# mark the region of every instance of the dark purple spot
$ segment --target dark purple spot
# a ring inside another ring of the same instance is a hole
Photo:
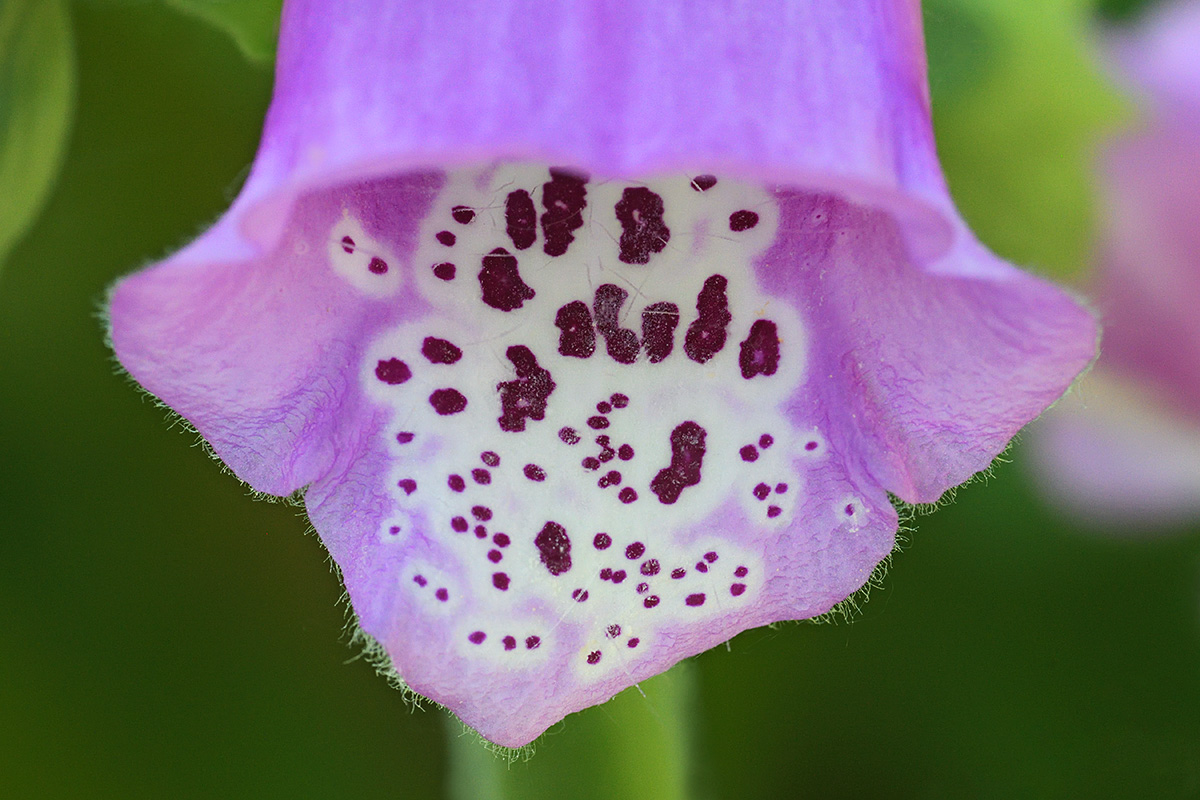
[[[495,248],[482,259],[482,267],[478,277],[482,292],[482,300],[487,305],[502,311],[509,312],[522,307],[525,300],[532,299],[536,294],[534,290],[524,283],[519,273],[517,259],[503,248]]]
[[[598,550],[604,550],[611,546],[612,542],[612,538],[606,533],[601,532],[596,534],[593,541],[594,548]]]
[[[815,441],[809,441],[805,446],[805,451],[813,451],[819,447],[819,443]]]
[[[447,340],[434,337],[426,337],[423,342],[422,353],[428,361],[434,364],[453,364],[461,359],[463,354],[462,350]]]
[[[745,210],[739,210],[730,215],[729,222],[730,231],[741,232],[755,227],[759,221],[759,215],[753,211]]]
[[[506,591],[510,584],[510,579],[505,572],[497,572],[492,575],[493,586],[502,591]]]
[[[449,262],[441,262],[432,267],[433,274],[442,281],[450,281],[454,279],[456,275],[456,265]]]
[[[627,645],[629,648],[633,648],[637,647],[640,642],[640,638],[635,637],[628,639]]]
[[[560,440],[569,445],[575,445],[581,440],[579,435],[573,428],[567,427],[563,427],[558,433]]]
[[[511,542],[510,538],[506,533],[498,532],[493,537],[493,542],[497,547],[504,548],[508,546]]]
[[[757,460],[759,456],[758,450],[752,445],[745,445],[738,451],[743,461],[749,462],[753,462]]]
[[[706,191],[716,185],[717,181],[716,177],[710,174],[704,174],[696,176],[691,182],[691,185],[694,190],[700,192]]]
[[[467,398],[454,388],[442,388],[434,391],[429,397],[430,404],[439,415],[451,415],[463,411],[468,403]]]
[[[611,579],[614,584],[618,584],[622,583],[627,576],[626,570],[617,570],[613,572]]]
[[[493,549],[488,552],[487,556],[489,560],[493,563],[499,563],[503,557],[502,553],[498,550]]]
[[[611,437],[606,434],[599,434],[595,439],[596,443],[602,446],[608,446],[611,441]]]
[[[770,495],[770,487],[764,483],[760,483],[754,487],[753,492],[754,497],[759,500],[764,500]]]
[[[634,560],[638,559],[645,553],[646,549],[644,544],[640,542],[634,542],[626,547],[625,552],[626,559]]]
[[[474,529],[474,533],[477,538],[482,539],[486,538],[487,534],[487,528],[483,525],[476,525]]]
[[[347,253],[353,253],[355,248],[355,241],[348,235],[342,238],[341,242],[343,250]]]
[[[472,222],[475,217],[476,213],[473,209],[467,206],[459,205],[452,208],[451,213],[453,219],[460,224],[468,224]]]
[[[731,585],[730,589],[731,595],[735,597],[739,596],[744,593],[746,589],[746,584],[736,583]]]
[[[588,591],[577,587],[572,593],[572,598],[577,602],[585,602],[589,596]]]
[[[437,233],[435,237],[440,243],[446,246],[453,246],[456,242],[456,236],[451,231],[444,230]]]
[[[748,569],[744,566],[740,566],[735,569],[734,573],[735,577],[745,577],[748,573]]]
[[[642,328],[643,346],[651,363],[659,363],[669,356],[674,347],[674,335],[680,319],[679,309],[676,304],[668,302],[656,302],[644,308],[642,312]]]
[[[659,596],[655,595],[652,595],[644,599],[643,603],[644,607],[648,609],[656,607],[659,604],[660,600]]]
[[[376,256],[371,258],[368,264],[368,269],[371,273],[379,275],[386,274],[388,270],[388,265],[383,259]]]
[[[610,568],[602,568],[599,572],[599,578],[602,580],[611,580],[614,571]]]
[[[480,468],[477,468],[472,470],[471,474],[473,479],[477,484],[484,485],[490,484],[491,480],[491,476],[488,470]]]
[[[463,533],[467,531],[469,526],[467,520],[461,516],[456,516],[451,519],[451,525],[453,530],[460,533]]]
[[[601,651],[597,650],[589,653],[586,659],[587,663],[591,665],[594,665],[599,663],[601,659],[602,655]]]
[[[488,521],[492,518],[493,514],[490,508],[480,505],[472,506],[472,515],[477,519],[484,522]]]
[[[706,431],[694,421],[687,421],[674,428],[670,437],[672,456],[671,464],[659,471],[651,483],[651,489],[663,504],[672,504],[676,502],[684,488],[698,484],[701,479],[701,470],[705,447]]]
[[[613,284],[604,284],[596,289],[593,306],[596,330],[605,338],[607,354],[619,363],[630,364],[636,360],[640,345],[636,333],[619,325],[620,311],[629,293],[622,288]]]
[[[581,466],[586,469],[591,470],[597,470],[601,462],[596,457],[588,456],[581,461]]]
[[[526,638],[525,643],[526,648],[530,650],[535,649],[539,646],[541,641],[539,636],[530,636]]]
[[[539,421],[544,419],[548,400],[556,385],[549,371],[539,365],[532,351],[524,345],[515,345],[507,348],[506,355],[515,368],[517,380],[502,382],[496,386],[501,395],[502,415],[498,420],[501,429],[510,432],[525,431],[527,419]]]
[[[516,648],[517,644],[516,638],[510,635],[506,636],[502,639],[505,651],[510,651]]]
[[[442,602],[446,602],[449,598],[449,594],[447,589],[443,588],[438,588],[435,593],[436,599]]]
[[[566,304],[557,311],[554,325],[560,330],[558,350],[561,355],[578,358],[588,358],[595,352],[595,335],[591,313],[585,302],[577,300]]]
[[[636,590],[638,594],[644,594],[649,591],[649,584],[645,582],[637,584]]]
[[[778,516],[782,513],[782,509],[778,506],[772,505],[767,508],[767,518],[773,518]]]
[[[759,319],[752,324],[747,339],[740,344],[739,364],[743,378],[750,379],[758,375],[774,375],[778,368],[780,356],[780,343],[776,324],[769,320]],[[765,434],[763,438],[774,441]]]
[[[618,499],[625,504],[629,504],[637,500],[638,496],[636,491],[631,487],[625,487],[618,493]]]
[[[413,580],[418,586],[423,587],[427,585],[427,581],[424,576],[417,574],[419,575],[414,576]]]
[[[697,297],[696,305],[698,317],[689,327],[685,337],[684,350],[689,358],[698,363],[705,363],[722,350],[726,342],[726,328],[732,317],[728,309],[728,302],[726,294],[727,280],[724,276],[716,274],[707,278]]]
[[[412,377],[412,372],[404,361],[394,358],[379,360],[375,370],[376,377],[381,381],[390,385],[396,385],[404,383]]]
[[[759,440],[759,446],[763,449],[767,449],[771,447],[774,442],[774,438],[769,434],[763,434]]]
[[[468,641],[477,645],[483,643],[486,638],[486,634],[481,631],[475,631],[468,635]]]
[[[530,481],[540,482],[545,480],[546,476],[546,472],[541,468],[534,464],[526,464],[523,469],[524,474]]]
[[[682,568],[674,568],[671,573],[671,578],[676,580],[681,579],[686,576],[686,570]]]
[[[703,561],[698,561],[695,565],[696,570],[702,573],[707,573],[708,569],[708,565]]]
[[[775,485],[775,492],[778,494],[785,494],[788,490],[788,484],[782,482]]]
[[[852,516],[855,510],[853,504],[847,504],[844,509],[844,513],[848,516]]]
[[[618,450],[618,457],[622,460],[627,461],[633,458],[634,454],[633,448],[628,444],[622,444]]]
[[[396,535],[400,533],[401,529],[399,525],[394,525],[389,527],[389,533],[392,535]]]
[[[615,408],[622,409],[628,406],[629,402],[628,396],[620,393],[615,393],[610,397],[610,401]]]
[[[409,478],[398,480],[398,486],[404,491],[406,495],[410,495],[417,490],[417,484],[415,480]]]
[[[614,470],[609,472],[601,478],[598,484],[600,488],[606,488],[610,486],[620,485],[622,477],[620,472]]]
[[[641,574],[645,576],[652,576],[656,575],[661,571],[660,562],[656,559],[649,559],[641,564],[640,569]]]
[[[400,432],[396,434],[396,439],[399,444],[406,444],[412,442],[415,437],[415,434],[411,432]]]
[[[706,597],[704,593],[697,593],[686,596],[685,600],[685,604],[689,606],[696,607],[704,604]]]
[[[449,476],[447,481],[449,488],[456,492],[460,492],[464,491],[466,485],[464,480],[461,475],[453,474]]]
[[[609,427],[609,420],[605,417],[596,415],[588,418],[587,423],[589,427],[599,430]]]
[[[511,191],[507,196],[505,206],[506,231],[516,249],[521,250],[529,248],[536,241],[536,230],[537,220],[536,209],[529,193],[525,189]]]
[[[620,625],[616,624],[612,624],[607,627],[606,632],[606,636],[609,638],[615,638],[621,635],[621,629]]]
[[[622,226],[622,233],[619,242],[619,259],[626,264],[647,264],[652,254],[662,252],[670,238],[670,231],[663,221],[664,204],[661,196],[644,187],[629,187],[624,189],[622,197],[615,205],[616,216]]]
[[[706,562],[710,563],[715,563],[718,559],[718,553],[710,551],[705,553],[703,557]]]
[[[539,552],[541,561],[552,575],[556,576],[570,570],[572,563],[570,553],[571,543],[564,527],[554,521],[548,521],[543,528],[535,538],[534,543]]]
[[[544,252],[552,257],[565,254],[574,239],[573,232],[583,225],[582,211],[586,206],[586,175],[578,175],[559,168],[549,168],[551,180],[543,185],[542,201],[545,211],[540,218],[544,239]]]
[[[599,414],[605,415],[611,413],[612,409],[612,405],[605,401],[601,401],[596,404],[596,409]]]
[[[480,456],[481,460],[486,466],[494,468],[499,466],[500,462],[500,458],[498,454],[493,451],[484,451]]]

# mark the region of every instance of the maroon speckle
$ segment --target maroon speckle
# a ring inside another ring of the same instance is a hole
[[[655,595],[651,595],[644,599],[643,603],[644,607],[648,609],[656,607],[659,604],[660,600],[659,596]]]
[[[609,638],[615,638],[621,635],[621,628],[619,624],[612,624],[607,627],[606,632],[606,636]]]
[[[717,181],[716,177],[710,174],[704,174],[696,176],[691,182],[691,185],[694,190],[700,192],[706,191],[716,185]]]
[[[546,476],[546,472],[541,468],[534,464],[526,464],[523,469],[524,474],[530,481],[540,482],[545,480]]]
[[[628,406],[629,402],[628,396],[620,393],[615,393],[610,397],[610,401],[615,408],[622,409]]]
[[[602,580],[610,580],[613,575],[613,570],[610,568],[602,568],[599,572],[599,578]]]
[[[572,563],[570,553],[571,543],[564,526],[549,520],[535,538],[534,543],[539,552],[541,561],[551,575],[557,576],[570,570]]]
[[[596,404],[596,409],[598,413],[603,415],[611,413],[612,409],[612,405],[605,401],[601,401]]]
[[[599,467],[601,462],[595,457],[587,456],[581,462],[581,466],[586,469],[591,470],[597,470]]]
[[[635,560],[641,557],[646,551],[645,545],[640,542],[634,542],[626,547],[625,552],[626,559]]]
[[[371,273],[379,275],[386,274],[388,270],[388,265],[383,259],[376,256],[371,258],[368,264],[368,269]]]
[[[617,570],[613,572],[611,579],[614,584],[618,584],[622,583],[627,576],[626,570]]]
[[[759,215],[753,211],[745,210],[740,210],[731,214],[729,220],[729,226],[731,231],[740,232],[751,229],[757,225],[759,221]]]
[[[629,648],[633,648],[637,647],[640,642],[640,638],[635,637],[628,639],[627,645]]]
[[[620,485],[622,478],[622,476],[620,472],[614,470],[609,472],[601,478],[598,484],[600,488],[606,488],[610,486]]]
[[[752,324],[747,338],[740,345],[739,363],[742,376],[747,380],[759,375],[774,375],[778,368],[780,357],[780,342],[776,324],[769,320],[759,319]],[[770,440],[769,436],[762,437]]]
[[[706,597],[704,593],[697,593],[686,596],[685,600],[685,604],[692,607],[697,607],[704,604]]]
[[[651,483],[651,489],[663,504],[672,504],[676,502],[684,488],[698,484],[701,479],[701,470],[705,447],[706,431],[694,421],[687,421],[674,428],[670,437],[672,456],[671,464],[659,471]]]
[[[467,532],[469,526],[467,520],[461,516],[456,516],[451,519],[451,526],[454,531],[461,533]]]
[[[757,460],[759,456],[758,450],[752,445],[745,445],[738,451],[743,461],[749,462],[753,462]]]
[[[767,449],[771,447],[774,442],[774,438],[769,434],[763,434],[759,440],[759,446],[763,449]]]
[[[746,589],[746,584],[736,583],[731,585],[730,589],[731,595],[735,597],[739,596],[744,593]]]
[[[499,590],[506,591],[510,584],[510,579],[505,572],[497,572],[492,575],[493,586]]]
[[[410,495],[417,490],[417,484],[415,480],[409,478],[398,480],[398,486],[404,491],[406,495]]]
[[[449,597],[448,589],[443,588],[438,588],[435,593],[435,596],[439,601],[444,602],[448,601]]]
[[[579,435],[573,428],[567,427],[563,427],[558,433],[560,440],[569,445],[575,445],[581,440]]]
[[[775,485],[775,492],[778,494],[785,494],[788,490],[788,484],[782,482]]]
[[[744,566],[740,566],[735,569],[734,573],[735,577],[745,577],[748,573],[748,569]]]
[[[484,522],[488,521],[492,518],[493,514],[490,508],[480,505],[471,507],[472,515],[477,519]]]
[[[754,487],[753,492],[754,497],[759,500],[764,500],[770,495],[770,487],[764,483],[760,483]]]
[[[682,568],[674,568],[671,573],[671,578],[676,580],[681,579],[686,576],[686,570]]]
[[[853,504],[847,504],[844,509],[844,513],[848,516],[852,516],[855,510]]]
[[[510,635],[506,636],[502,639],[505,651],[510,651],[516,648],[517,644],[516,638]]]
[[[412,371],[405,362],[396,358],[392,358],[385,360],[379,360],[375,370],[376,377],[381,381],[390,385],[396,385],[404,383],[412,377]]]
[[[502,553],[498,550],[493,549],[488,552],[487,556],[489,560],[493,563],[499,563],[503,557]]]
[[[355,241],[348,235],[342,238],[341,242],[343,250],[347,253],[353,253],[355,248]]]
[[[622,460],[627,461],[633,458],[634,454],[633,448],[628,444],[622,444],[618,450],[618,457]]]
[[[588,599],[589,595],[588,591],[577,587],[572,593],[572,598],[577,602],[584,602]]]
[[[536,294],[534,290],[524,283],[519,273],[517,259],[503,248],[495,248],[482,259],[482,267],[478,277],[482,292],[483,302],[487,305],[502,311],[509,312],[522,307],[525,301],[533,298]]]
[[[471,471],[472,477],[477,484],[484,485],[490,484],[491,480],[491,476],[488,470],[480,468],[476,468]]]
[[[604,284],[596,289],[593,306],[596,330],[605,338],[607,354],[619,363],[630,364],[636,360],[640,345],[636,333],[619,325],[620,311],[629,293],[615,284]]]
[[[481,461],[487,466],[494,468],[499,466],[500,462],[500,456],[496,453],[492,451],[486,451],[480,454]]]
[[[670,231],[663,221],[664,204],[661,196],[644,187],[629,187],[624,189],[622,197],[615,205],[616,216],[622,226],[622,233],[619,242],[619,259],[626,264],[647,264],[652,254],[662,252],[670,238]]]
[[[452,208],[451,213],[453,219],[460,224],[468,224],[472,222],[475,217],[476,213],[473,209],[467,206],[459,205]]]
[[[437,364],[453,364],[460,360],[463,354],[462,350],[448,340],[432,337],[425,337],[421,352],[430,363]]]
[[[819,443],[815,441],[809,441],[805,446],[805,451],[813,451],[819,447]]]
[[[706,562],[711,563],[715,563],[718,559],[718,553],[710,551],[705,553],[703,557]]]
[[[588,426],[597,430],[609,427],[609,421],[605,416],[594,415],[596,416],[589,417],[587,421]]]
[[[475,631],[468,635],[468,641],[477,645],[483,643],[486,638],[486,634],[481,631]]]
[[[645,582],[637,584],[636,590],[638,594],[644,594],[649,591],[649,584]]]
[[[423,587],[427,585],[427,581],[424,576],[417,574],[419,575],[414,576],[413,580],[418,586]]]
[[[595,335],[591,313],[585,302],[577,300],[568,303],[559,308],[555,320],[555,326],[560,330],[558,350],[561,355],[578,358],[588,358],[595,352]]]
[[[456,275],[456,265],[449,262],[442,262],[432,266],[433,275],[443,281],[450,281],[454,279]]]
[[[487,528],[483,525],[476,525],[474,529],[474,533],[477,538],[483,539],[487,537]]]
[[[674,344],[674,335],[680,319],[679,307],[675,304],[668,302],[656,302],[644,308],[642,312],[642,328],[643,346],[651,363],[659,363],[668,357],[673,350]]]
[[[400,533],[401,529],[399,525],[394,525],[389,527],[389,533],[392,535],[396,535]]]
[[[464,491],[466,484],[461,475],[453,474],[448,477],[447,482],[450,489],[456,492],[460,492]]]
[[[595,442],[600,445],[604,446],[608,446],[611,441],[611,437],[606,434],[600,434],[595,438]]]
[[[446,246],[453,246],[456,242],[456,238],[455,234],[446,230],[444,230],[437,233],[435,237],[440,243]]]
[[[548,400],[556,386],[549,371],[539,365],[532,351],[524,345],[515,345],[507,348],[506,355],[515,368],[517,379],[500,383],[497,388],[501,395],[502,415],[498,420],[501,429],[510,432],[525,431],[527,419],[539,421],[544,419]]]
[[[696,570],[702,573],[707,573],[708,569],[709,569],[708,564],[703,561],[698,561],[695,565]]]
[[[507,196],[505,206],[506,231],[516,249],[520,250],[527,249],[536,241],[536,228],[537,220],[536,209],[529,193],[525,189],[511,191]]]
[[[551,180],[543,185],[542,199],[545,210],[540,219],[545,240],[543,250],[549,256],[559,256],[565,254],[574,238],[572,233],[583,225],[582,211],[586,206],[586,177],[556,168],[549,168]]]
[[[716,274],[707,278],[697,297],[696,307],[699,314],[697,319],[691,323],[685,336],[684,351],[690,359],[698,363],[705,363],[722,350],[726,342],[726,326],[733,319],[728,309],[726,290],[728,282],[724,276]]]
[[[451,415],[463,411],[468,405],[467,398],[458,390],[451,388],[443,388],[434,391],[429,397],[429,403],[439,415]]]
[[[601,651],[597,650],[589,653],[586,658],[587,664],[594,665],[599,663],[601,659],[602,655]]]
[[[640,573],[645,576],[652,576],[656,575],[661,571],[660,562],[656,559],[649,559],[640,565]]]
[[[606,533],[601,532],[595,535],[593,542],[595,549],[600,550],[604,550],[611,546],[612,542],[612,538]]]
[[[778,516],[782,513],[782,509],[778,506],[772,505],[767,508],[767,518],[773,518]]]
[[[637,500],[638,496],[636,491],[631,487],[625,487],[618,493],[618,499],[625,504],[630,504]]]
[[[511,542],[510,538],[506,533],[498,532],[493,537],[493,542],[497,547],[504,548],[508,546]]]
[[[530,636],[526,638],[525,643],[526,648],[530,650],[535,649],[539,646],[541,641],[539,636]]]
[[[399,444],[406,444],[412,442],[415,437],[415,434],[411,432],[400,432],[396,434],[396,439]]]

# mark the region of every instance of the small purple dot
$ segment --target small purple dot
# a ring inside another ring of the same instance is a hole
[[[558,433],[560,440],[569,445],[575,445],[580,441],[580,437],[574,429],[570,427],[563,427]]]
[[[506,591],[510,586],[510,579],[505,572],[497,572],[492,574],[492,580],[494,587],[502,591]]]
[[[493,542],[497,547],[504,548],[510,544],[510,538],[506,533],[498,532],[493,537]]]
[[[398,487],[404,491],[406,495],[410,495],[417,490],[417,484],[415,480],[407,478],[398,481]]]
[[[766,499],[770,493],[770,487],[764,483],[759,483],[753,490],[753,494],[755,498],[761,501]]]
[[[477,631],[470,633],[467,640],[476,645],[483,643],[486,638],[486,634],[481,631]]]
[[[743,566],[738,566],[734,573],[735,577],[745,577],[748,573],[747,567]]]
[[[609,638],[615,638],[621,635],[621,628],[619,624],[612,624],[607,627],[606,632],[606,636]]]
[[[774,438],[769,434],[763,434],[759,440],[759,446],[763,449],[767,449],[772,446],[774,442]]]
[[[715,551],[710,551],[705,553],[703,557],[706,562],[710,563],[715,563],[718,559],[718,555]]]
[[[471,510],[474,517],[477,519],[485,522],[490,520],[493,515],[491,509],[485,506],[473,506]]]
[[[450,281],[454,279],[456,275],[456,265],[449,262],[441,262],[432,267],[433,274],[442,281]]]
[[[656,607],[660,603],[660,598],[656,595],[652,595],[644,599],[643,603],[644,607],[648,609]]]
[[[599,663],[601,659],[602,655],[601,651],[597,650],[589,653],[586,659],[587,663],[591,665],[594,665]]]
[[[404,361],[396,358],[392,358],[384,360],[379,360],[376,367],[375,372],[377,379],[389,385],[397,385],[407,382],[412,376],[412,371]]]
[[[469,224],[475,217],[475,212],[471,207],[460,205],[452,208],[451,213],[453,219],[460,224]]]
[[[694,177],[691,182],[691,185],[694,190],[700,192],[704,192],[716,185],[718,181],[716,177],[710,174],[704,174]]]
[[[435,596],[439,601],[444,602],[448,601],[449,597],[448,589],[443,588],[438,588],[435,593]]]
[[[622,583],[627,576],[625,570],[617,570],[613,572],[611,580],[614,584],[618,584]]]
[[[448,477],[447,483],[450,489],[456,492],[460,492],[464,491],[466,484],[461,475],[453,474]]]
[[[629,648],[633,648],[637,647],[640,642],[640,638],[635,637],[628,639],[627,645]]]
[[[618,499],[625,504],[629,504],[637,500],[638,496],[636,491],[630,487],[625,487],[619,492]]]
[[[435,237],[440,243],[446,246],[453,246],[456,242],[456,236],[452,232],[443,230],[437,233]]]
[[[545,480],[546,474],[544,470],[535,464],[527,464],[523,469],[524,474],[530,481],[541,482]]]
[[[430,404],[439,415],[445,416],[455,414],[464,410],[468,404],[467,398],[458,390],[451,388],[443,388],[433,391],[428,399]]]
[[[583,589],[577,588],[572,592],[572,598],[577,602],[584,602],[588,599],[589,595],[588,591]]]
[[[753,445],[745,445],[738,451],[743,461],[748,462],[753,462],[757,460],[759,456],[758,451]]]
[[[819,443],[815,441],[808,441],[805,446],[805,450],[812,451],[818,448]]]
[[[423,587],[427,585],[427,581],[424,576],[417,574],[419,575],[414,576],[413,580],[418,586]]]
[[[596,404],[596,409],[599,414],[610,414],[613,408],[611,404],[604,401],[602,401]]]
[[[647,582],[642,582],[637,585],[636,590],[638,594],[644,594],[649,591],[649,586]]]
[[[745,210],[739,210],[730,215],[729,222],[730,231],[739,232],[751,229],[757,225],[759,221],[759,215],[753,211]]]
[[[642,575],[649,576],[657,575],[660,571],[660,562],[656,559],[649,559],[640,565],[640,571]]]
[[[746,588],[745,584],[736,583],[731,585],[730,590],[731,594],[735,597],[739,596],[745,592]]]
[[[510,635],[504,637],[502,641],[506,651],[510,651],[516,648],[517,644],[516,638]]]
[[[603,416],[593,416],[588,418],[587,423],[589,427],[597,430],[609,427],[609,420]]]
[[[704,604],[706,597],[704,593],[695,593],[687,596],[685,600],[686,605],[693,607],[697,607]]]
[[[412,442],[415,437],[415,434],[411,432],[400,432],[396,434],[396,439],[399,444],[406,444]]]
[[[498,454],[492,451],[484,451],[480,456],[483,463],[487,466],[493,468],[498,467],[500,463],[500,458]]]
[[[386,274],[388,270],[388,265],[384,260],[378,257],[372,257],[368,265],[368,269],[371,273],[379,275]]]
[[[481,525],[476,525],[474,529],[475,536],[480,539],[484,539],[487,535],[487,530],[485,526]]]
[[[606,447],[610,444],[611,440],[610,436],[605,434],[601,434],[595,438],[595,442],[600,445]]]
[[[615,451],[610,448],[605,448],[598,457],[598,460],[603,463],[608,463],[606,462],[611,461],[615,454]]]
[[[457,516],[451,519],[451,525],[454,531],[461,533],[468,531],[468,524],[465,518],[460,516]]]
[[[625,555],[627,559],[634,560],[640,558],[646,551],[645,545],[640,542],[634,542],[625,548]]]
[[[389,527],[389,533],[392,535],[398,535],[401,530],[400,526],[394,525]]]
[[[610,568],[604,568],[599,571],[599,578],[602,580],[610,580],[613,575],[613,570]]]
[[[622,460],[627,461],[633,458],[634,454],[633,448],[628,444],[622,444],[618,450],[618,457]]]
[[[488,470],[480,468],[477,468],[472,470],[471,474],[473,479],[477,484],[484,485],[490,484],[491,480],[491,476]]]
[[[526,638],[525,643],[526,648],[530,650],[535,649],[539,646],[541,642],[540,637],[536,636],[530,636]]]
[[[618,409],[622,409],[628,406],[629,402],[629,398],[625,395],[620,393],[615,393],[610,397],[610,401],[613,406]]]
[[[600,462],[597,458],[589,456],[584,458],[581,462],[581,466],[589,470],[597,470],[600,466]]]
[[[776,484],[775,489],[776,494],[785,494],[788,490],[788,484],[780,482]]]
[[[847,516],[852,516],[855,511],[854,504],[847,504],[844,509],[844,511]]]
[[[488,552],[487,556],[489,560],[493,563],[499,563],[503,558],[502,554],[499,550],[493,549]]]
[[[708,569],[708,565],[702,561],[697,561],[694,568],[699,572],[703,573],[707,573]]]
[[[674,568],[671,573],[671,578],[676,580],[681,579],[686,576],[686,570],[682,568]]]
[[[343,249],[346,253],[353,253],[355,248],[355,241],[348,235],[342,238],[341,242]]]
[[[780,506],[770,505],[767,510],[767,518],[774,518],[778,516],[783,512]]]
[[[612,542],[612,538],[606,533],[601,532],[595,535],[593,542],[595,549],[600,550],[604,550],[611,546]]]

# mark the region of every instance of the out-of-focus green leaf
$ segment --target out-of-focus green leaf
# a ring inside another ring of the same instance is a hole
[[[257,63],[268,63],[274,60],[282,0],[166,0],[167,5],[194,16],[217,27],[230,35],[247,58]]]
[[[990,66],[994,48],[991,32],[975,13],[960,0],[923,0],[923,13],[929,68],[930,85],[935,104],[949,101],[960,94],[974,90],[984,78]]]
[[[989,33],[989,68],[972,90],[935,98],[934,112],[940,154],[953,193],[961,211],[982,240],[1006,258],[1060,278],[1076,276],[1084,269],[1093,239],[1093,167],[1097,145],[1128,116],[1125,103],[1101,72],[1090,0],[941,0],[939,4],[975,19]]]
[[[0,265],[5,261],[8,252],[35,219],[57,177],[65,151],[75,99],[76,78],[69,17],[61,0],[3,0],[0,4]]]

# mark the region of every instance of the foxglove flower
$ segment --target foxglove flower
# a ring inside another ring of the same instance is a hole
[[[189,420],[237,475],[257,490],[281,496],[302,489],[311,520],[340,568],[360,626],[383,645],[401,679],[500,744],[523,745],[557,720],[755,625],[821,614],[860,588],[892,548],[898,519],[888,495],[928,503],[987,465],[1017,430],[1056,398],[1094,356],[1094,320],[1064,293],[997,260],[975,241],[952,209],[933,149],[918,2],[897,0],[760,4],[745,2],[358,2],[352,7],[302,0],[284,9],[275,94],[254,168],[231,211],[188,248],[118,284],[111,297],[111,343],[133,378]]]
[[[1099,249],[1096,292],[1106,324],[1103,352],[1096,368],[1070,397],[1040,422],[1031,442],[1044,485],[1065,507],[1094,521],[1126,531],[1156,528],[1200,513],[1200,245],[1195,219],[1200,212],[1200,2],[1164,6],[1135,33],[1112,40],[1114,63],[1147,103],[1148,118],[1142,128],[1110,144],[1100,164],[1105,201],[1104,237]]]

